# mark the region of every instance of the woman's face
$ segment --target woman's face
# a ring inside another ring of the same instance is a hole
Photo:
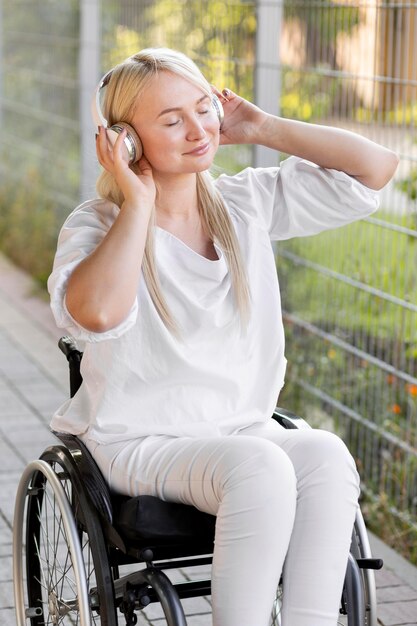
[[[155,77],[139,99],[137,110],[133,119],[133,124],[142,142],[144,153],[155,173],[166,174],[177,174],[194,173],[206,170],[211,166],[219,144],[219,120],[210,98],[197,86],[177,75],[164,70]]]

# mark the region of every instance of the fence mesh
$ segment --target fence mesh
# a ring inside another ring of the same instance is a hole
[[[396,535],[413,550],[416,526],[417,377],[416,188],[416,145],[415,141],[417,68],[417,4],[396,2],[336,3],[306,0],[285,5],[285,17],[281,36],[282,114],[313,122],[347,128],[389,146],[402,156],[395,181],[383,191],[379,213],[361,223],[305,240],[296,240],[280,245],[278,263],[283,279],[283,299],[286,311],[290,382],[284,396],[315,424],[337,429],[343,436],[357,460],[366,493],[377,503],[368,505],[368,514],[378,523],[386,512],[386,539]]]

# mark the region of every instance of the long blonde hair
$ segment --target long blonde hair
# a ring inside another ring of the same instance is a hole
[[[125,60],[114,68],[104,94],[102,105],[103,114],[110,126],[121,121],[131,124],[133,119],[140,94],[159,71],[168,71],[182,77],[201,88],[206,94],[211,95],[211,87],[193,61],[180,52],[164,48],[150,48],[141,51]],[[220,195],[215,188],[210,172],[197,172],[197,187],[198,209],[204,226],[210,238],[217,243],[225,255],[230,272],[235,302],[240,314],[242,325],[246,326],[249,317],[250,303],[250,292],[239,243],[229,214]],[[144,278],[152,300],[164,324],[175,334],[179,334],[178,326],[168,307],[162,291],[156,267],[153,236],[155,229],[151,226],[148,230],[142,266]],[[100,196],[121,207],[124,197],[113,176],[105,170],[100,175],[97,182],[97,190]],[[134,171],[139,172],[136,164],[131,166]]]

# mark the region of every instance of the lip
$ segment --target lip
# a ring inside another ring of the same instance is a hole
[[[184,153],[185,155],[196,156],[200,156],[206,154],[209,149],[210,143],[211,142],[207,142],[192,150],[192,151]]]

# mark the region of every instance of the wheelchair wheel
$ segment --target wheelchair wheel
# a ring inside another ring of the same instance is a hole
[[[281,582],[277,590],[276,596],[271,613],[270,621],[268,626],[281,626],[282,623],[281,618],[281,612],[283,592],[282,586]],[[340,613],[337,623],[338,626],[350,626],[353,620],[349,619],[349,614],[347,615]],[[355,622],[353,622],[353,626],[357,626]],[[364,622],[361,626],[365,626]]]
[[[31,626],[78,624],[82,626],[100,625],[117,626],[110,573],[101,532],[93,511],[91,516],[86,503],[80,502],[71,481],[68,469],[58,455],[50,454],[48,461],[38,460],[29,464],[21,478],[17,494],[14,519],[13,560],[17,626],[24,626],[30,621]]]
[[[377,626],[378,622],[377,617],[377,608],[376,587],[374,570],[370,568],[360,570],[364,592],[365,608],[365,626]],[[358,510],[356,517],[352,538],[351,551],[352,556],[356,559],[372,559],[372,555],[365,523],[360,510]]]
[[[270,622],[270,626],[281,626],[281,617],[282,595],[282,582],[280,582],[277,591],[271,613]]]

